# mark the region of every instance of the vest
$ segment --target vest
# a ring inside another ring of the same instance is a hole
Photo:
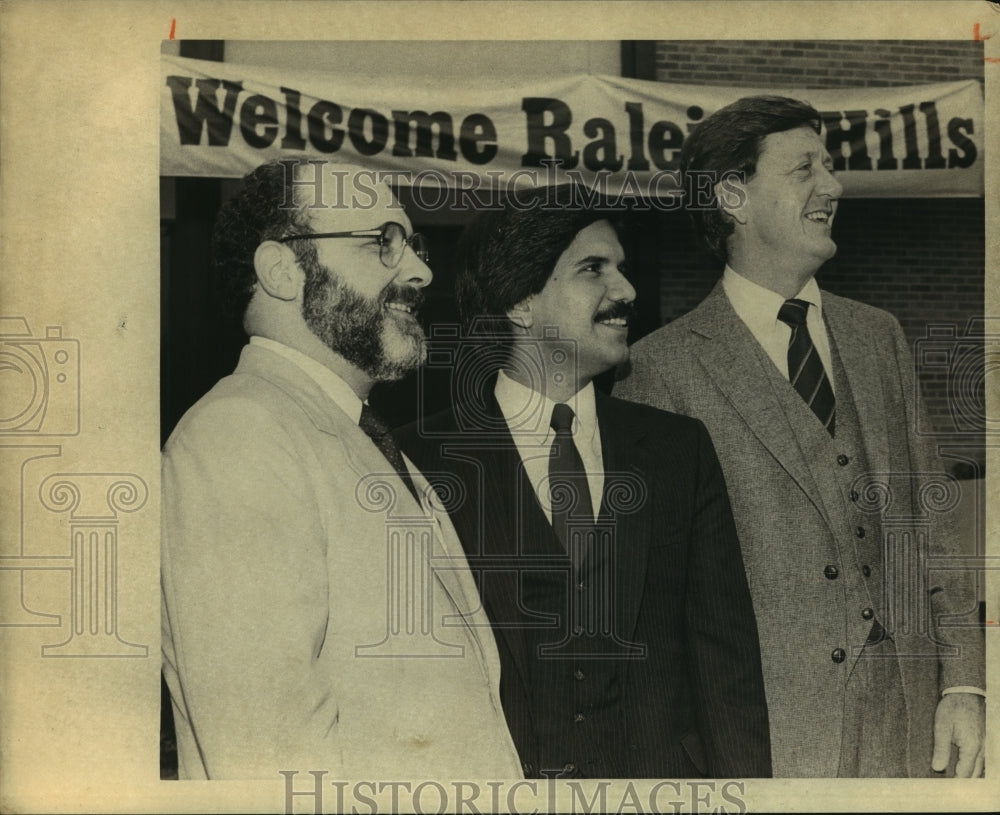
[[[526,610],[524,632],[528,656],[528,694],[534,717],[539,775],[562,777],[609,778],[629,776],[627,741],[621,704],[625,667],[615,656],[618,649],[613,634],[614,617],[610,587],[614,583],[610,523],[604,515],[595,527],[585,526],[577,530],[575,545],[580,547],[578,556],[569,557],[537,502],[527,477],[522,482],[522,553],[546,566],[521,572],[521,604]]]
[[[832,372],[837,408],[835,437],[831,437],[800,396],[761,350],[762,361],[769,372],[770,385],[789,421],[818,491],[822,506],[833,530],[834,547],[828,552],[829,562],[822,573],[824,578],[837,583],[841,590],[839,608],[831,608],[829,613],[843,616],[843,640],[829,643],[831,658],[842,664],[844,684],[874,626],[887,625],[888,617],[883,598],[882,530],[878,508],[881,504],[871,491],[880,489],[870,476],[870,468],[850,383],[834,340],[831,336]],[[800,545],[826,545],[820,541],[799,541]]]

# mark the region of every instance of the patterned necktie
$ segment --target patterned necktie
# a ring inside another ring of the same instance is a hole
[[[363,402],[359,426],[372,440],[404,482],[419,504],[420,500],[415,486],[412,480],[402,455],[393,438],[389,427],[373,408]]]
[[[551,428],[555,431],[555,438],[550,449],[549,472],[549,486],[552,505],[552,527],[565,548],[569,552],[569,518],[585,519],[588,524],[593,524],[593,511],[586,471],[572,437],[573,411],[566,403],[558,403],[554,407],[550,423]]]
[[[789,381],[823,424],[832,437],[835,431],[836,402],[832,387],[821,360],[808,332],[806,321],[809,303],[802,300],[793,299],[785,301],[780,310],[777,318],[791,327],[791,335],[788,348],[788,363]]]

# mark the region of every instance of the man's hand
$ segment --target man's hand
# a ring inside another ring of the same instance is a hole
[[[984,770],[985,699],[977,694],[960,692],[944,695],[937,706],[934,724],[934,744],[931,768],[936,772],[944,772],[948,766],[952,743],[958,747],[958,758],[955,770],[955,778],[981,777]]]

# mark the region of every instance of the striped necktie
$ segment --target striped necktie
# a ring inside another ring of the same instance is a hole
[[[836,402],[830,381],[808,331],[806,320],[810,303],[796,299],[786,300],[779,311],[778,318],[792,329],[788,349],[788,365],[789,381],[832,436],[835,431]]]

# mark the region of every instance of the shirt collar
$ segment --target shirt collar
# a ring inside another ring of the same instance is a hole
[[[498,375],[494,393],[501,411],[512,433],[545,437],[549,434],[552,411],[556,403],[545,395],[516,381],[501,370]],[[592,436],[597,430],[596,400],[594,387],[591,381],[566,402],[574,410],[574,435]]]
[[[310,357],[291,347],[271,339],[256,335],[250,337],[250,343],[277,353],[297,366],[312,379],[338,406],[355,424],[359,423],[362,407],[362,401],[348,384],[329,368]]]
[[[737,314],[756,336],[772,331],[778,322],[778,313],[785,300],[781,295],[754,282],[740,274],[727,265],[723,273],[722,286],[729,300]],[[806,283],[794,298],[809,302],[812,307],[810,313],[822,318],[821,292],[813,276]]]

